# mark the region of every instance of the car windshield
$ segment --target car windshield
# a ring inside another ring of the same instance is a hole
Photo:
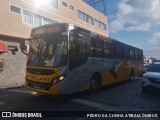
[[[151,65],[148,69],[149,72],[160,72],[160,64],[155,64]]]
[[[54,67],[63,66],[67,64],[67,45],[67,37],[65,37],[61,35],[56,33],[51,33],[53,34],[47,34],[46,36],[40,37],[34,37],[31,39],[30,46],[30,50],[29,52],[27,65],[35,66],[39,66]]]

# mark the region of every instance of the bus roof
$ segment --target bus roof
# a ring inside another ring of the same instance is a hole
[[[143,50],[138,48],[127,44],[119,41],[119,40],[109,37],[107,37],[103,36],[91,31],[85,29],[75,25],[68,23],[55,23],[53,24],[49,24],[40,26],[32,29],[32,31],[31,36],[33,33],[33,31],[37,30],[35,29],[46,28],[44,27],[48,28],[46,27],[59,26],[67,26],[72,25],[76,28],[83,30],[84,30],[90,34],[91,36],[95,36],[99,38],[104,40],[108,41],[112,42],[111,41],[115,43],[120,44],[124,46],[129,46],[127,47],[137,49],[142,51]]]
[[[119,41],[119,40],[112,38],[111,38],[114,43],[120,44],[125,46],[129,46],[127,47],[137,49],[142,51],[142,49],[129,45],[125,43]]]

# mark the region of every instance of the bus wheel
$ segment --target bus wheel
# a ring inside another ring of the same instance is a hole
[[[131,82],[135,80],[135,77],[134,72],[133,70],[130,74],[130,80]]]
[[[91,80],[90,83],[90,89],[91,93],[93,93],[101,89],[101,79],[99,75],[94,75]]]

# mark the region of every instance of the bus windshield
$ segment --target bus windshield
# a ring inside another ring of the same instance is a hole
[[[66,65],[67,63],[68,57],[67,59],[68,54],[67,47],[67,37],[63,36],[62,35],[62,34],[55,33],[51,33],[49,34],[45,34],[45,36],[40,36],[42,37],[35,36],[31,38],[30,45],[30,50],[28,56],[28,60],[27,65],[33,66],[50,67],[57,67]]]

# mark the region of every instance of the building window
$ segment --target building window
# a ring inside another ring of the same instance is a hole
[[[78,18],[90,24],[94,25],[94,18],[90,16],[79,10],[78,11]]]
[[[70,9],[73,10],[74,10],[74,7],[70,5]]]
[[[37,27],[41,25],[42,25],[42,17],[38,15],[34,15],[34,26]]]
[[[43,25],[50,24],[58,23],[56,21],[46,18],[43,18]]]
[[[49,24],[50,20],[46,18],[43,18],[43,25]]]
[[[40,5],[44,6],[42,5],[47,6],[48,6],[56,8],[58,8],[58,0],[28,0],[28,2],[30,2],[34,4],[39,6]]]
[[[23,22],[26,24],[33,25],[33,14],[30,12],[24,10],[23,13]]]
[[[66,7],[67,7],[67,3],[63,1],[62,0],[62,5]]]
[[[51,6],[55,8],[58,8],[58,0],[51,0]]]
[[[21,14],[21,9],[15,6],[11,5],[10,6],[10,11],[18,14]]]
[[[100,21],[98,21],[98,27],[104,30],[108,30],[106,28],[106,24]]]
[[[82,12],[78,10],[78,18],[84,21],[85,21],[85,14]]]
[[[58,23],[56,21],[43,17],[38,15],[24,10],[23,13],[23,23],[34,26],[35,27],[41,26],[42,25],[51,24]]]

